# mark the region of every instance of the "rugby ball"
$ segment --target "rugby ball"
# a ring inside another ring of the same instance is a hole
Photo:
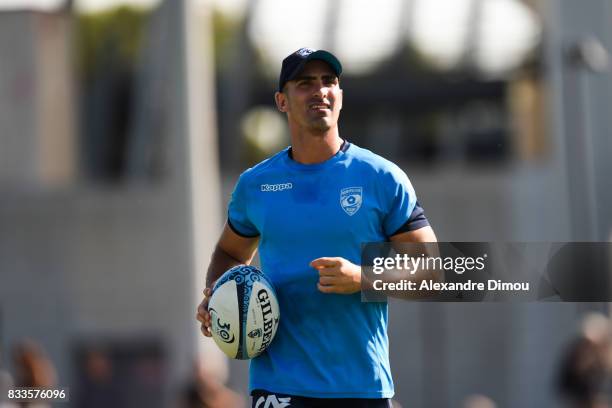
[[[231,358],[238,359],[250,359],[259,355],[270,345],[277,331],[280,316],[277,298],[272,284],[261,271],[252,266],[240,265],[228,270],[220,277],[214,286],[208,309],[211,316],[211,330],[214,341],[223,352]]]

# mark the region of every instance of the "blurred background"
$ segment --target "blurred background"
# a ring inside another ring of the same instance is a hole
[[[273,97],[282,58],[302,46],[329,49],[343,61],[344,105],[340,122],[341,136],[396,162],[408,173],[440,241],[610,241],[612,236],[612,123],[611,100],[612,1],[606,0],[353,0],[293,2],[277,0],[0,0],[0,384],[70,386],[72,407],[243,406],[246,402],[248,362],[225,360],[211,340],[202,338],[195,317],[209,256],[222,227],[231,190],[241,171],[290,144],[285,119],[274,107]],[[598,311],[600,333],[609,329],[607,303],[458,304],[405,303],[391,301],[389,330],[397,406],[413,407],[556,407],[565,403],[559,379],[573,341],[591,338],[581,323]],[[589,383],[581,389],[604,391]]]

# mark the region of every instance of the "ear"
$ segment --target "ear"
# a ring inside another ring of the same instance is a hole
[[[281,112],[287,112],[287,98],[285,94],[277,91],[274,96],[277,107],[277,109]]]
[[[339,103],[339,110],[343,109],[342,108],[343,100],[343,89],[340,89],[339,96],[337,99]]]

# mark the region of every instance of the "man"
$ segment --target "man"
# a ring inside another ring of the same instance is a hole
[[[343,68],[337,58],[327,51],[302,48],[286,58],[283,62],[275,99],[278,109],[287,114],[292,146],[242,173],[229,203],[228,220],[214,253],[208,271],[204,300],[197,310],[204,336],[210,336],[210,316],[206,310],[213,283],[227,269],[236,265],[250,263],[258,247],[262,270],[274,282],[281,312],[280,324],[274,340],[265,353],[250,362],[250,387],[253,407],[388,407],[394,392],[388,357],[387,303],[361,303],[360,244],[366,242],[400,241],[411,242],[436,242],[435,235],[416,200],[416,195],[405,173],[391,162],[340,138],[337,124],[344,96],[338,81]]]

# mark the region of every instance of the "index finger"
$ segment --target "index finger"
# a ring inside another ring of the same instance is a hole
[[[310,262],[310,266],[317,269],[322,269],[322,268],[338,266],[340,265],[340,261],[336,258],[332,257],[322,257],[314,260]]]
[[[197,311],[199,315],[205,316],[209,314],[208,310],[207,309],[207,305],[206,305],[203,303],[202,303],[198,305]]]

